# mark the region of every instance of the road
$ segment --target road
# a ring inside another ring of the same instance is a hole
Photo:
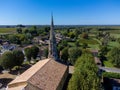
[[[111,68],[107,67],[98,66],[100,70],[102,70],[107,72],[120,73],[120,69],[115,68]]]
[[[101,66],[98,65],[98,68],[103,71],[116,73],[120,73],[120,69],[116,68],[112,68]],[[97,54],[98,56],[98,50],[91,50],[94,52],[92,52],[95,58],[96,56],[98,59]]]
[[[107,67],[98,66],[99,69],[106,72],[107,72],[120,73],[120,69],[115,68],[111,68]],[[74,66],[69,66],[69,73],[71,73],[71,75],[74,71]]]

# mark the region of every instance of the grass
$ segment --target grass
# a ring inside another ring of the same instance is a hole
[[[0,33],[12,33],[16,31],[16,28],[0,28]]]
[[[120,30],[110,30],[107,32],[110,32],[110,34],[120,34]]]
[[[81,39],[83,38],[79,39],[80,43],[84,43],[91,44],[99,44],[98,41],[91,38],[89,39]]]
[[[109,42],[108,45],[110,48],[119,46],[120,44],[117,42]]]
[[[70,46],[75,47],[75,42],[68,42],[68,46],[69,44]]]
[[[24,64],[28,64],[29,65],[30,64],[29,61],[28,62],[27,60],[22,63]]]
[[[110,35],[116,38],[120,38],[120,33],[119,32],[117,33],[111,33]]]
[[[103,64],[104,64],[105,67],[114,67],[114,65],[108,60],[104,60]]]
[[[95,49],[99,50],[99,44],[94,44],[96,45],[90,44],[88,45],[90,49]]]

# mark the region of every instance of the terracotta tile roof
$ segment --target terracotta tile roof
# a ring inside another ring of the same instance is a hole
[[[67,67],[67,66],[53,60],[49,60],[41,69],[38,69],[40,70],[36,72],[28,81],[28,83],[29,83],[38,88],[42,90],[56,90],[64,75],[68,68]]]
[[[21,75],[16,77],[16,79],[15,79],[11,82],[8,84],[8,86],[7,90],[20,90],[27,86],[28,84],[29,83],[30,83],[35,86],[42,89],[43,90],[56,90],[56,89],[61,81],[61,80],[63,77],[67,69],[67,66],[60,63],[49,58],[48,59],[42,60],[38,62],[30,68],[27,70],[22,74]]]
[[[21,75],[16,77],[17,78],[13,80],[13,81],[8,84],[8,88],[9,87],[13,86],[17,83],[25,82],[32,76],[43,66],[45,65],[43,64],[45,64],[50,60],[48,59],[44,59],[46,60],[42,60],[37,63],[23,73]]]

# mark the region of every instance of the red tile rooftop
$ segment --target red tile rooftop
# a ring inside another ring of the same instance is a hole
[[[66,72],[67,66],[57,62],[53,60],[49,60],[38,72],[35,72],[37,73],[33,75],[28,81],[28,82],[36,87],[41,88],[43,90],[56,90],[56,89],[59,85],[60,81],[61,83],[62,77],[63,77],[65,72]]]
[[[68,67],[67,66],[62,64],[58,62],[53,60],[54,59],[48,58],[48,59],[42,60],[41,60],[34,65],[30,68],[24,72],[24,73],[19,76],[17,76],[17,78],[8,84],[8,89],[6,90],[23,90],[21,89],[25,88],[25,90],[29,90],[27,87],[27,86],[29,83],[34,86],[40,89],[37,90],[43,89],[41,90],[56,90],[56,89],[60,83],[64,75],[68,69]],[[29,89],[31,90],[33,89]]]

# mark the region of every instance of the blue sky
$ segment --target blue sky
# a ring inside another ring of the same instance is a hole
[[[55,24],[60,25],[66,24],[67,25],[94,25],[98,24],[102,25],[119,24],[120,26],[120,0],[0,0],[0,25],[14,25],[18,24],[33,25],[37,24],[38,25],[50,24],[51,16],[51,12],[53,12],[54,16],[54,20]]]

